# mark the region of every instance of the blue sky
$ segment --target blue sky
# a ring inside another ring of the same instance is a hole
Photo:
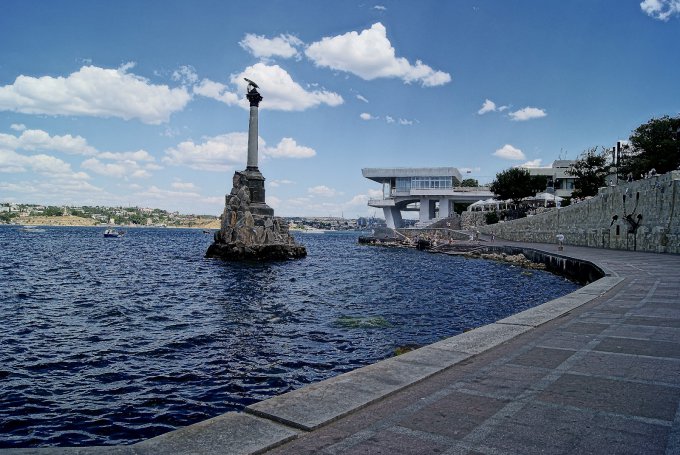
[[[264,99],[260,106],[260,168],[267,180],[267,202],[282,216],[310,215],[355,217],[374,213],[365,203],[380,192],[380,186],[361,177],[361,167],[418,166],[455,166],[484,183],[491,181],[497,172],[518,165],[548,165],[558,158],[573,159],[590,146],[610,146],[650,118],[680,112],[680,0],[460,1],[261,1],[257,2],[191,1],[3,0],[0,17],[0,202],[156,207],[185,213],[220,214],[233,172],[245,168],[248,119],[244,75],[258,82]]]

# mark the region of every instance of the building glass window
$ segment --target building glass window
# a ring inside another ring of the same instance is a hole
[[[416,189],[448,189],[452,188],[452,177],[411,177],[411,188]]]
[[[396,191],[399,192],[410,192],[411,186],[411,179],[406,177],[397,177],[396,180]]]

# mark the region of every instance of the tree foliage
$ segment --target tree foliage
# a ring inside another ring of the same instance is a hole
[[[546,189],[546,176],[531,176],[528,170],[521,168],[511,168],[497,174],[495,179],[491,184],[490,189],[499,199],[504,200],[511,199],[517,205],[521,199],[531,196]]]
[[[660,118],[653,118],[635,129],[629,139],[631,152],[623,156],[619,169],[619,175],[625,175],[631,172],[635,179],[653,169],[658,173],[665,173],[677,169],[680,165],[680,116],[672,117],[666,115]]]
[[[462,180],[460,187],[478,187],[479,185],[478,180],[473,178],[469,178]]]
[[[579,197],[593,196],[597,194],[599,188],[606,185],[606,177],[610,171],[610,167],[608,160],[607,151],[603,148],[598,154],[597,147],[593,147],[583,152],[566,173],[577,178],[574,183],[575,189],[572,194],[573,197]]]

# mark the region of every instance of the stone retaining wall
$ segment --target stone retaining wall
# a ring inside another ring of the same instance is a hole
[[[599,194],[592,199],[518,220],[480,227],[481,232],[514,241],[556,243],[556,234],[562,234],[566,237],[563,244],[616,249],[672,253],[680,253],[680,208],[678,204],[680,196],[680,171],[674,171],[667,174],[612,187],[601,188]]]

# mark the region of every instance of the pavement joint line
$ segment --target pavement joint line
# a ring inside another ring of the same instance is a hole
[[[401,426],[395,426],[388,429],[390,431],[394,433],[409,436],[420,440],[432,442],[448,447],[449,447],[449,451],[453,448],[460,449],[464,451],[462,453],[458,449],[455,453],[465,454],[471,449],[467,447],[459,447],[462,446],[459,440],[442,435],[431,433],[425,431],[412,429]]]
[[[613,417],[646,424],[667,427],[671,427],[673,423],[672,421],[641,416],[625,414],[600,410],[586,408],[575,406],[552,403],[538,399],[531,401],[532,404],[539,405],[547,408],[559,410],[569,410],[579,412],[594,417]]]
[[[375,435],[378,431],[383,430],[395,425],[407,415],[412,414],[423,408],[432,404],[438,400],[453,393],[447,389],[442,389],[423,398],[401,410],[401,413],[396,413],[386,419],[377,422],[341,441],[325,448],[322,452],[332,455],[339,454],[364,441]]]
[[[680,362],[680,358],[664,357],[651,356],[640,354],[623,353],[607,351],[601,351],[594,348],[593,352],[606,354],[614,356],[630,357],[635,358],[639,358],[653,360],[662,360],[672,362]]]
[[[618,376],[604,375],[600,375],[580,372],[570,371],[569,374],[572,375],[584,377],[589,377],[623,382],[637,384],[641,384],[648,385],[665,387],[669,388],[680,389],[680,384],[676,384],[664,382],[639,379],[635,379],[623,378]]]
[[[413,429],[400,425],[396,425],[388,428],[387,430],[393,433],[406,435],[415,437],[419,439],[444,445],[449,446],[456,443],[458,440],[449,436],[429,432],[421,430]]]
[[[337,443],[322,449],[322,453],[329,455],[336,455],[341,454],[355,446],[367,440],[376,435],[378,431],[382,430],[388,427],[388,425],[381,425],[380,428],[368,430],[368,429],[357,432]]]

